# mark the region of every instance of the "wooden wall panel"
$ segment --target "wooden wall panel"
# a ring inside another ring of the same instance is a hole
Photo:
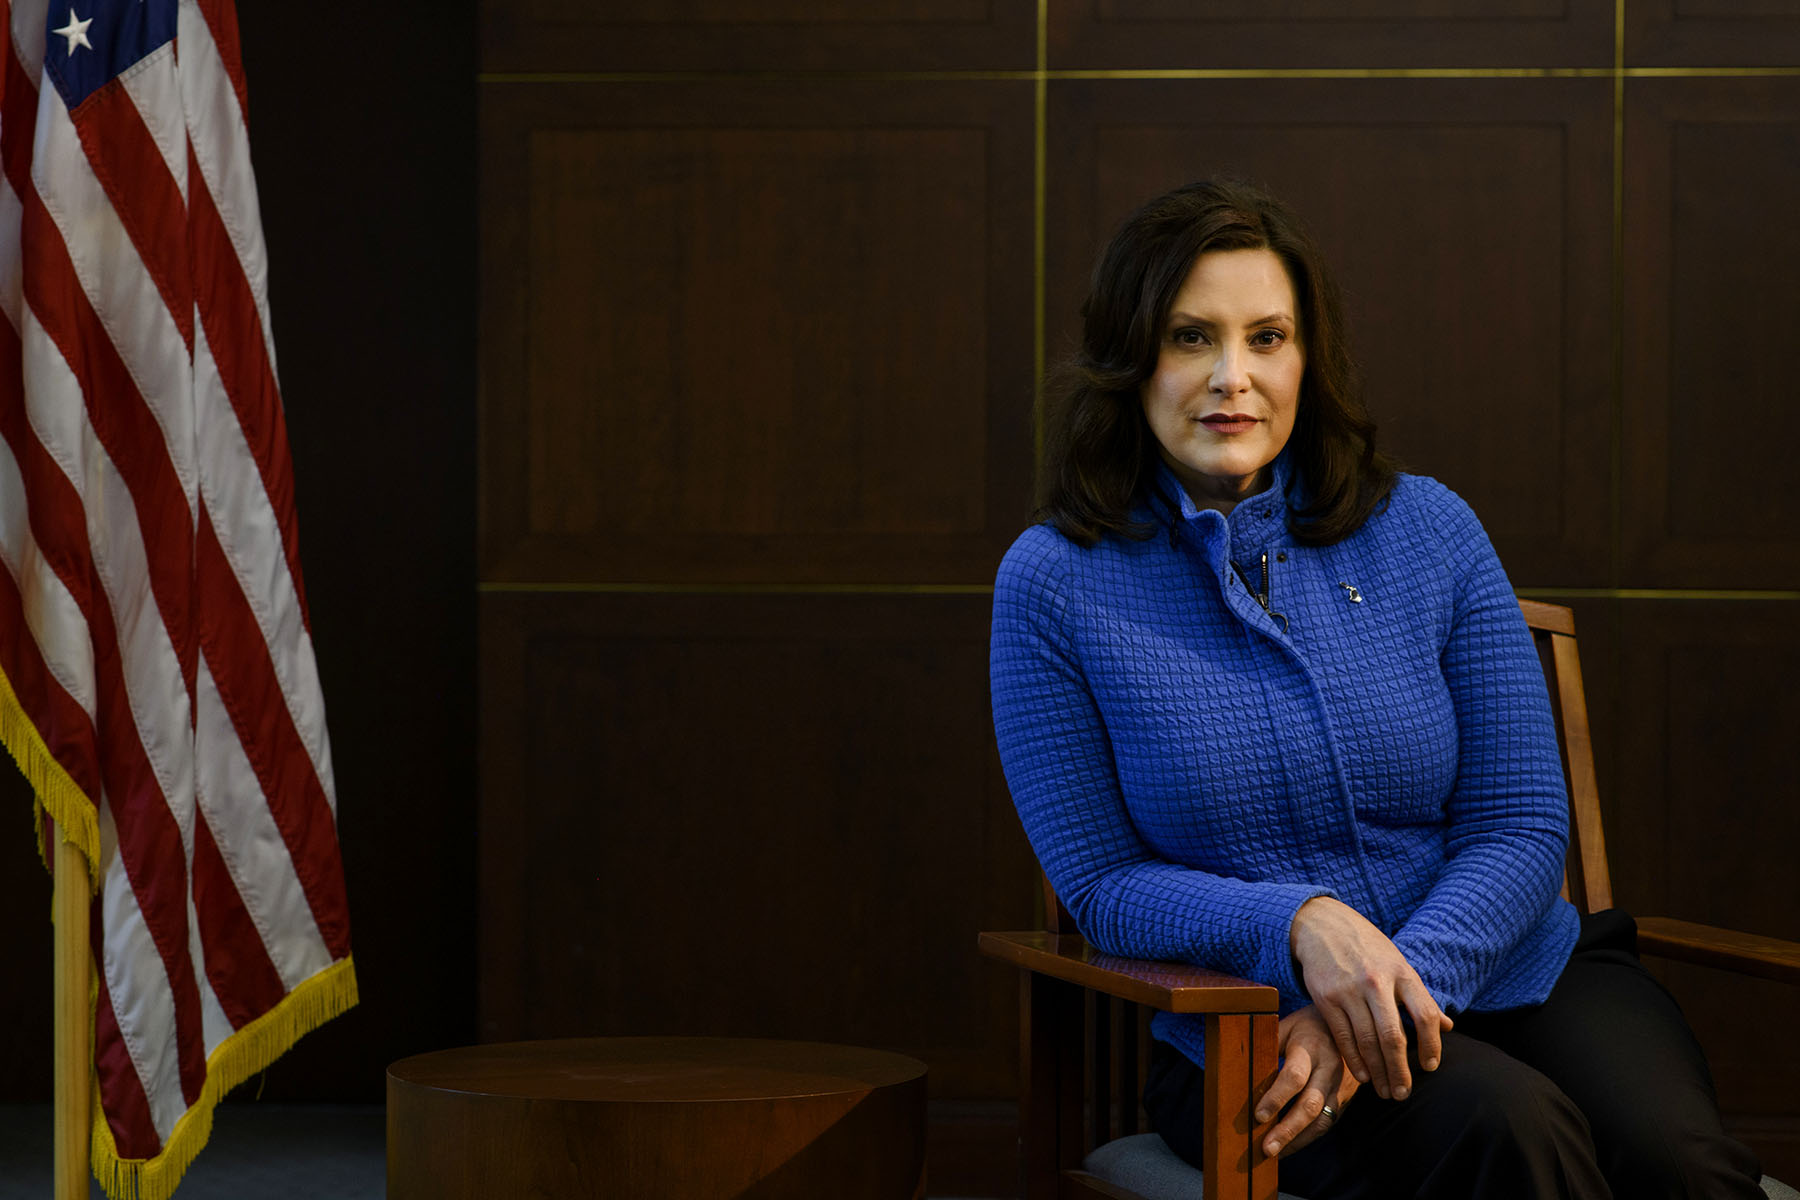
[[[1016,1072],[1016,982],[973,953],[975,930],[1031,921],[1033,864],[1001,778],[986,706],[986,596],[709,596],[487,595],[483,605],[482,1005],[483,1039],[650,1033],[792,1037],[898,1048],[930,1062],[934,1094],[1008,1096]]]
[[[964,82],[893,86],[800,83],[511,86],[495,90],[484,110],[486,349],[482,413],[485,486],[483,569],[488,580],[985,580],[1018,526],[1029,485],[1030,307],[1030,93],[1028,84]]]
[[[1049,50],[1052,68],[1255,68],[1609,66],[1613,55],[1613,4],[1608,0],[1372,0],[1348,5],[1334,0],[1235,0],[1197,5],[1188,0],[1058,0],[1050,5]]]
[[[1372,410],[1391,449],[1460,492],[1482,517],[1516,584],[1603,585],[1609,536],[1610,96],[1604,80],[1219,81],[1070,83],[1052,94],[1047,320],[1053,353],[1065,353],[1077,333],[1076,315],[1095,253],[1126,211],[1163,188],[1211,174],[1234,174],[1262,181],[1304,215],[1345,287]]]
[[[1787,79],[1633,80],[1628,87],[1625,226],[1626,326],[1623,543],[1626,577],[1636,586],[1800,588],[1800,496],[1792,486],[1792,447],[1800,441],[1800,412],[1793,403],[1788,331],[1800,324],[1800,229],[1792,219],[1800,186],[1800,77]]]
[[[1794,601],[1634,602],[1621,604],[1621,671],[1618,690],[1622,811],[1609,830],[1619,903],[1632,911],[1675,916],[1800,939],[1800,876],[1793,867],[1794,848],[1800,845],[1800,785],[1792,769],[1794,731],[1800,727],[1800,698],[1792,684],[1800,672],[1800,643]],[[1800,1119],[1800,1102],[1787,1082],[1800,1072],[1800,1047],[1790,1038],[1766,1036],[1770,1021],[1779,1026],[1800,1010],[1800,989],[1743,980],[1713,970],[1662,968],[1707,1049],[1727,1112],[1752,1113],[1792,1131]]]
[[[1795,0],[1632,0],[1624,6],[1625,30],[1625,63],[1630,66],[1691,67],[1779,67],[1800,64],[1800,3]]]
[[[820,0],[616,0],[600,6],[586,0],[484,0],[481,25],[482,67],[487,72],[596,72],[824,70],[968,70],[1029,69],[1035,62],[1035,3],[1025,0]]]
[[[983,530],[986,437],[983,338],[955,336],[984,325],[986,144],[980,128],[923,130],[696,130],[548,131],[531,134],[527,170],[533,205],[529,279],[527,415],[519,430],[528,440],[527,515],[533,533],[568,536],[971,535]],[[919,343],[943,346],[938,356],[910,354]]]

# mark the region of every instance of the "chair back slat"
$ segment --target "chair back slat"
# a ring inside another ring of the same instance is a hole
[[[1039,875],[1044,906],[1044,915],[1045,929],[1052,934],[1078,934],[1080,931],[1070,912],[1059,898],[1045,873],[1040,868]]]
[[[1114,1084],[1114,1017],[1115,1005],[1112,998],[1090,992],[1087,996],[1088,1003],[1087,1056],[1087,1111],[1086,1150],[1108,1142],[1113,1136]]]
[[[1583,683],[1571,609],[1524,599],[1519,603],[1535,639],[1556,726],[1570,805],[1570,841],[1566,862],[1563,894],[1585,913],[1612,907],[1613,903]]]
[[[1121,1000],[1117,1009],[1115,1057],[1117,1076],[1115,1094],[1117,1098],[1116,1119],[1113,1136],[1128,1136],[1138,1132],[1142,1068],[1148,1057],[1150,1040],[1144,1012],[1138,1004]]]

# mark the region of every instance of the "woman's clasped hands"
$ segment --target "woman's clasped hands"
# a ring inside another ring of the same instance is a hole
[[[1261,1124],[1288,1109],[1264,1141],[1269,1156],[1294,1152],[1328,1130],[1332,1118],[1323,1115],[1328,1096],[1333,1109],[1341,1109],[1360,1083],[1369,1083],[1383,1099],[1403,1100],[1412,1092],[1403,1008],[1418,1038],[1417,1053],[1422,1070],[1435,1070],[1442,1055],[1441,1034],[1454,1027],[1400,951],[1387,936],[1354,909],[1330,897],[1316,897],[1300,907],[1291,926],[1290,945],[1312,1004],[1281,1020],[1278,1039],[1283,1065],[1256,1107],[1255,1118]]]

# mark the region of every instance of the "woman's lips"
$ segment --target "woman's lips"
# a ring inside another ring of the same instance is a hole
[[[1243,414],[1213,414],[1201,419],[1201,423],[1211,431],[1220,434],[1234,434],[1248,431],[1257,424],[1257,418]]]

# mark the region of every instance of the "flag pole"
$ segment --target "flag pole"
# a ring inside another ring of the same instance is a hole
[[[54,1200],[85,1200],[89,1193],[90,1096],[89,907],[91,894],[87,862],[81,850],[55,831],[54,898],[54,1005],[55,1109]]]

